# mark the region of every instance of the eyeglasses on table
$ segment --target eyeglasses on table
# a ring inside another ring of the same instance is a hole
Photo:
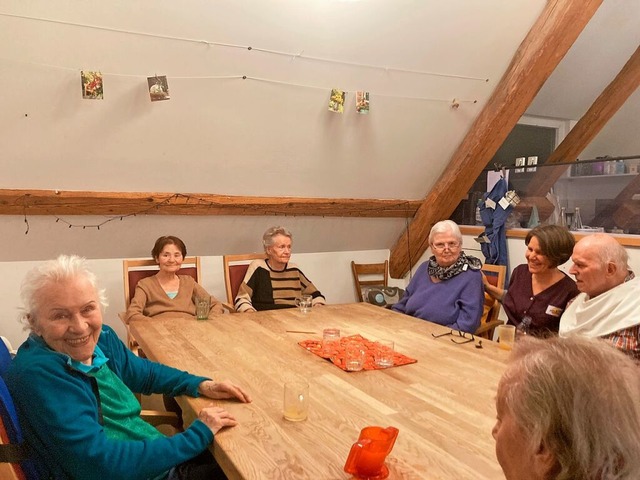
[[[440,334],[437,335],[433,333],[431,334],[434,338],[438,338],[446,336],[454,336],[450,340],[454,343],[459,344],[463,344],[475,342],[476,339],[474,335],[470,333],[455,330],[451,329],[449,332]],[[478,343],[474,345],[477,348],[482,348],[482,340],[478,340]]]

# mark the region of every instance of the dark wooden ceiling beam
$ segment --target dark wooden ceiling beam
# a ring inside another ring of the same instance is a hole
[[[639,46],[612,82],[607,86],[560,144],[549,157],[545,163],[547,165],[564,162],[570,162],[576,160],[583,151],[640,85],[640,48]],[[567,166],[540,168],[529,184],[527,194],[533,196],[545,196],[566,170]]]
[[[489,100],[452,157],[448,167],[425,198],[410,226],[398,240],[392,250],[390,260],[390,273],[392,277],[399,278],[406,274],[413,263],[417,261],[428,248],[428,233],[434,223],[449,217],[513,128],[546,80],[561,60],[597,10],[603,0],[585,0],[578,2],[571,0],[548,0],[541,14],[521,44],[505,74]]]
[[[147,193],[141,192],[100,192],[44,190],[16,190],[0,189],[0,215],[97,215],[120,216],[135,214],[162,215],[277,215],[300,216],[363,217],[377,218],[388,217],[412,218],[422,201],[416,200],[325,198],[261,197],[202,194]]]

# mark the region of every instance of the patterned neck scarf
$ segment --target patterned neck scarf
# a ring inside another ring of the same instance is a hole
[[[440,266],[436,261],[435,256],[431,256],[428,262],[428,274],[432,277],[436,278],[441,281],[443,281],[453,277],[469,269],[474,270],[480,270],[482,266],[482,262],[477,258],[472,256],[468,256],[462,251],[459,257],[453,265],[446,267]]]

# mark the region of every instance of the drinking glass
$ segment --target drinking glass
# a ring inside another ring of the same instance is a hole
[[[310,295],[302,295],[302,296],[298,298],[297,297],[295,302],[298,307],[300,312],[304,314],[309,312],[312,306],[312,296]]]
[[[340,330],[337,328],[325,328],[323,331],[323,339],[322,346],[323,356],[330,358],[337,352],[339,346],[340,338]]]
[[[306,419],[308,415],[308,410],[309,404],[308,400],[309,392],[309,385],[306,381],[298,380],[286,382],[284,386],[284,419],[291,421],[302,421]]]
[[[207,320],[209,315],[210,307],[210,298],[208,297],[196,298],[196,320]]]
[[[349,342],[345,348],[345,367],[347,371],[359,371],[363,369],[366,352],[361,344],[357,342]]]
[[[512,325],[500,325],[497,327],[499,343],[499,347],[506,350],[512,350],[515,339],[516,327]]]
[[[393,366],[394,362],[393,355],[394,357],[394,342],[390,340],[380,340],[376,342],[374,349],[374,361],[377,366],[384,367],[388,367]]]

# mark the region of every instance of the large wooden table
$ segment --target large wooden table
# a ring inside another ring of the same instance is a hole
[[[509,353],[499,349],[495,343],[485,340],[481,350],[471,343],[461,345],[453,343],[450,336],[435,338],[430,334],[449,331],[443,327],[367,304],[319,306],[305,315],[294,309],[242,314],[221,315],[217,320],[142,320],[131,323],[131,332],[151,359],[182,369],[219,380],[229,379],[245,387],[253,397],[252,404],[218,401],[238,419],[239,425],[216,433],[212,451],[230,479],[350,479],[343,467],[351,446],[364,426],[397,426],[399,434],[393,450],[387,460],[391,479],[504,479],[495,455],[491,430],[495,420],[494,404],[497,384]],[[326,327],[339,327],[343,335],[360,334],[371,340],[386,338],[395,340],[397,351],[419,360],[414,364],[374,371],[346,372],[297,345],[298,341],[319,337]],[[283,418],[283,383],[291,378],[305,378],[310,385],[310,406],[308,420],[290,423]],[[181,397],[179,401],[184,410],[185,420],[188,424],[210,399]],[[286,330],[312,331],[316,334],[290,333]]]

